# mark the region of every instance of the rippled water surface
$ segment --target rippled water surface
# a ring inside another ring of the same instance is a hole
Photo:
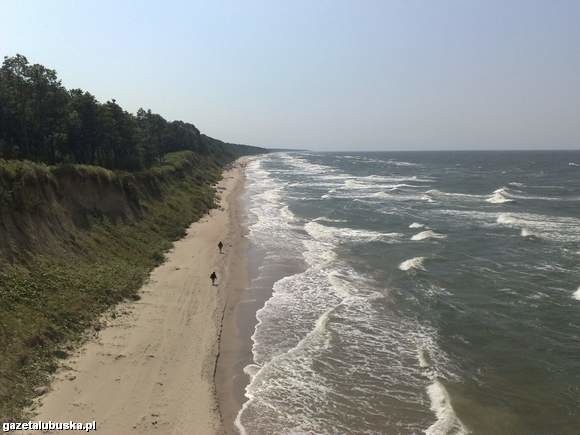
[[[280,276],[263,308],[258,312],[253,341],[254,364],[245,368],[251,380],[246,391],[247,400],[237,419],[238,429],[249,434],[305,432],[325,433],[450,434],[580,434],[580,152],[441,152],[437,153],[369,153],[353,154],[277,153],[257,158],[248,167],[250,241],[265,256],[259,272],[272,274],[291,261],[299,265],[297,274]]]

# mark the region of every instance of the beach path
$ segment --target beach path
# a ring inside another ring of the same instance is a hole
[[[165,262],[151,273],[150,280],[140,291],[141,299],[135,302],[121,304],[115,310],[120,315],[106,317],[107,326],[81,347],[76,354],[64,362],[64,367],[58,371],[48,393],[39,400],[36,420],[96,422],[98,434],[210,434],[222,431],[214,384],[215,365],[219,349],[219,339],[228,286],[232,283],[240,286],[236,271],[240,269],[242,239],[238,199],[243,187],[243,168],[239,162],[226,172],[218,187],[221,198],[220,207],[190,226],[185,237],[175,243]],[[217,286],[212,286],[208,276],[215,270],[218,276]],[[222,239],[225,244],[224,254],[219,254],[217,244]]]

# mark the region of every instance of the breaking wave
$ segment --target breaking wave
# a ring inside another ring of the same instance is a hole
[[[486,201],[493,204],[498,204],[514,202],[514,200],[509,197],[509,193],[506,187],[503,187],[496,190],[490,195]]]
[[[435,380],[432,384],[427,387],[427,392],[431,402],[431,409],[435,414],[437,418],[436,422],[431,425],[425,432],[426,435],[466,435],[470,433],[457,416],[451,404],[449,394],[439,380]]]
[[[446,235],[434,232],[435,231],[430,230],[426,230],[416,234],[411,237],[411,240],[416,241],[418,241],[430,239],[445,239]]]
[[[409,259],[402,262],[400,264],[398,267],[400,270],[405,271],[417,270],[426,271],[426,270],[424,266],[424,262],[425,258],[423,257],[414,257],[416,258]]]
[[[374,231],[337,227],[331,227],[319,224],[318,222],[311,221],[303,227],[310,236],[317,240],[327,241],[340,243],[343,242],[368,242],[377,241],[390,242],[394,241],[403,235],[399,233],[383,233]]]

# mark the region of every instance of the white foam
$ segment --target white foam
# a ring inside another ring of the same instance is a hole
[[[425,192],[425,193],[429,195],[436,195],[452,197],[463,198],[478,198],[478,199],[483,197],[482,195],[468,194],[464,193],[446,192],[440,191],[436,189],[431,189]]]
[[[437,419],[425,432],[426,435],[465,435],[470,433],[457,416],[451,404],[449,394],[442,384],[436,379],[432,384],[427,387],[427,392],[431,402],[430,408],[435,414]]]
[[[580,163],[573,162],[569,162],[568,165],[571,166],[576,167],[580,167]]]
[[[418,270],[426,271],[426,270],[423,264],[425,259],[424,257],[415,257],[401,262],[398,268],[403,271]]]
[[[429,239],[442,239],[446,238],[446,235],[434,232],[435,231],[430,230],[426,230],[416,234],[411,237],[411,240],[415,241],[419,241]]]
[[[518,220],[513,216],[509,214],[502,213],[500,214],[499,214],[496,221],[498,224],[513,225],[517,224]]]
[[[408,226],[410,227],[408,228],[422,228],[426,225],[420,223],[414,222]]]
[[[524,213],[502,213],[497,216],[496,223],[501,225],[520,230],[520,233],[523,237],[530,236],[561,242],[580,242],[580,219],[569,217],[563,217]]]
[[[313,221],[316,222],[322,221],[326,222],[335,223],[344,223],[348,221],[341,219],[334,219],[323,216],[321,216],[319,217],[314,219]]]
[[[502,188],[497,189],[485,200],[488,202],[494,204],[500,204],[513,202],[513,199],[510,198],[508,189],[506,187],[502,187]]]
[[[536,238],[538,237],[537,234],[533,233],[533,232],[526,228],[522,228],[521,233],[520,233],[522,237],[527,238]]]
[[[580,300],[580,285],[577,290],[573,293],[572,297],[577,300]]]
[[[319,224],[318,222],[311,221],[304,226],[307,233],[316,240],[337,243],[345,241],[350,242],[361,242],[386,241],[395,240],[402,235],[398,233],[382,233],[374,231],[348,228],[338,227],[331,227]]]
[[[429,359],[428,352],[424,349],[419,347],[417,355],[419,362],[420,367],[425,369],[426,368],[430,368],[431,366],[430,357]]]
[[[402,161],[398,161],[393,159],[391,159],[387,161],[388,164],[396,166],[407,167],[413,167],[420,166],[419,164],[415,163]]]

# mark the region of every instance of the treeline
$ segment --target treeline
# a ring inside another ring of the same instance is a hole
[[[160,115],[141,109],[134,115],[124,110],[114,99],[101,104],[91,93],[78,89],[67,90],[62,84],[55,71],[38,64],[30,64],[25,56],[17,55],[13,57],[5,57],[0,72],[0,159],[24,159],[52,164],[67,163],[91,164],[113,169],[136,171],[147,168],[159,161],[169,152],[189,150],[206,155],[213,155],[220,160],[238,155],[260,152],[259,148],[225,143],[204,135],[192,124],[180,121],[169,122]]]

